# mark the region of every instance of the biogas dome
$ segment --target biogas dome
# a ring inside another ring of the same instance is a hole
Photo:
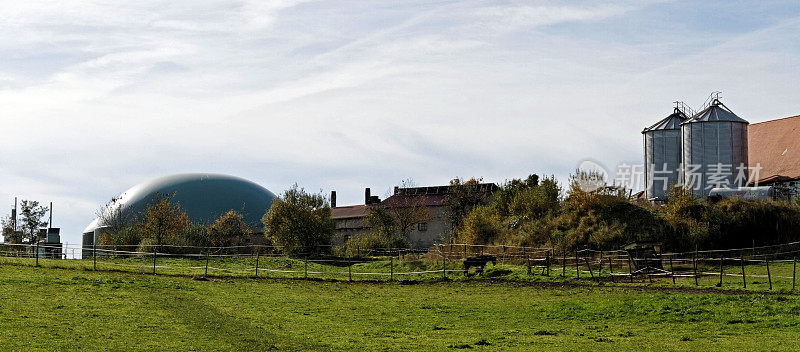
[[[144,182],[132,187],[121,194],[113,204],[104,211],[108,212],[118,210],[131,221],[146,210],[148,204],[154,203],[159,197],[170,196],[170,201],[179,205],[193,223],[209,223],[232,209],[243,215],[243,220],[253,228],[261,228],[261,219],[276,198],[276,195],[267,189],[249,180],[229,175],[206,173],[188,173],[161,177]],[[95,218],[83,232],[83,247],[93,245],[103,226],[100,222],[100,218]]]

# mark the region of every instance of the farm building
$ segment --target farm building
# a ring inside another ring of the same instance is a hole
[[[371,207],[384,207],[395,213],[403,213],[410,217],[419,220],[405,236],[412,248],[426,248],[442,240],[443,235],[453,229],[445,214],[447,197],[454,192],[454,186],[430,186],[428,187],[413,187],[405,188],[395,187],[392,195],[382,201],[376,197],[371,195],[368,187],[365,192],[365,201],[363,205],[343,206],[336,206],[335,199],[335,192],[332,192],[332,216],[336,223],[336,237],[338,242],[344,242],[350,237],[370,230],[365,221]],[[474,192],[488,197],[500,187],[493,183],[482,183],[475,186]]]
[[[684,106],[676,107],[672,114],[642,131],[644,138],[645,172],[645,198],[656,203],[666,202],[669,187],[680,184],[689,189],[696,195],[704,198],[712,188],[734,188],[747,185],[748,147],[748,122],[735,114],[715,96],[702,110],[696,113]]]
[[[749,155],[750,165],[753,169],[753,183],[757,182],[759,186],[773,186],[776,198],[788,199],[795,196],[800,195],[800,115],[763,122],[750,125],[749,132]],[[756,178],[756,169],[758,169]]]
[[[171,202],[177,203],[185,212],[192,223],[208,224],[232,209],[243,215],[244,221],[254,228],[262,228],[261,219],[276,198],[272,192],[251,181],[228,175],[205,173],[187,173],[167,176],[150,180],[137,185],[124,192],[109,205],[102,216],[91,222],[83,232],[83,250],[93,245],[102,231],[105,219],[120,217],[127,221],[131,221],[145,211],[148,205],[156,201],[161,197],[169,197]]]

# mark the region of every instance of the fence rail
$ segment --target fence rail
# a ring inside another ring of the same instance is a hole
[[[233,276],[342,279],[367,278],[374,280],[479,277],[507,277],[514,280],[591,280],[600,283],[624,283],[691,284],[695,286],[743,287],[768,284],[768,288],[796,289],[797,257],[800,253],[800,241],[771,246],[655,254],[648,257],[622,250],[600,251],[587,249],[575,251],[560,251],[550,248],[494,245],[438,244],[428,249],[382,248],[346,252],[327,246],[314,248],[304,252],[286,256],[284,247],[259,245],[218,247],[179,246],[95,246],[87,248],[73,245],[55,246],[28,244],[0,244],[0,265],[5,264],[84,268],[82,269],[125,271],[155,274],[203,276]],[[83,259],[66,259],[70,250],[83,253]],[[468,270],[468,262],[479,268]],[[491,263],[491,270],[482,272]]]

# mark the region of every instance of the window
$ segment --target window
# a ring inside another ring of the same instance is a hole
[[[419,223],[418,226],[418,231],[423,232],[423,231],[427,231],[427,223]]]

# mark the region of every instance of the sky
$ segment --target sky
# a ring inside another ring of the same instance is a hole
[[[245,177],[279,194],[295,183],[313,192],[337,190],[338,205],[363,203],[364,187],[371,187],[373,194],[384,195],[405,178],[419,185],[441,185],[456,177],[482,177],[484,181],[498,183],[533,173],[565,179],[586,158],[609,167],[643,162],[642,129],[671,113],[674,100],[699,108],[712,91],[721,91],[724,104],[752,123],[800,114],[800,4],[796,1],[589,1],[583,2],[511,1],[198,1],[20,1],[0,0],[0,200],[0,214],[9,214],[15,197],[54,203],[54,226],[62,228],[62,242],[80,243],[80,233],[103,204],[137,183],[163,175],[188,172],[215,172]]]

